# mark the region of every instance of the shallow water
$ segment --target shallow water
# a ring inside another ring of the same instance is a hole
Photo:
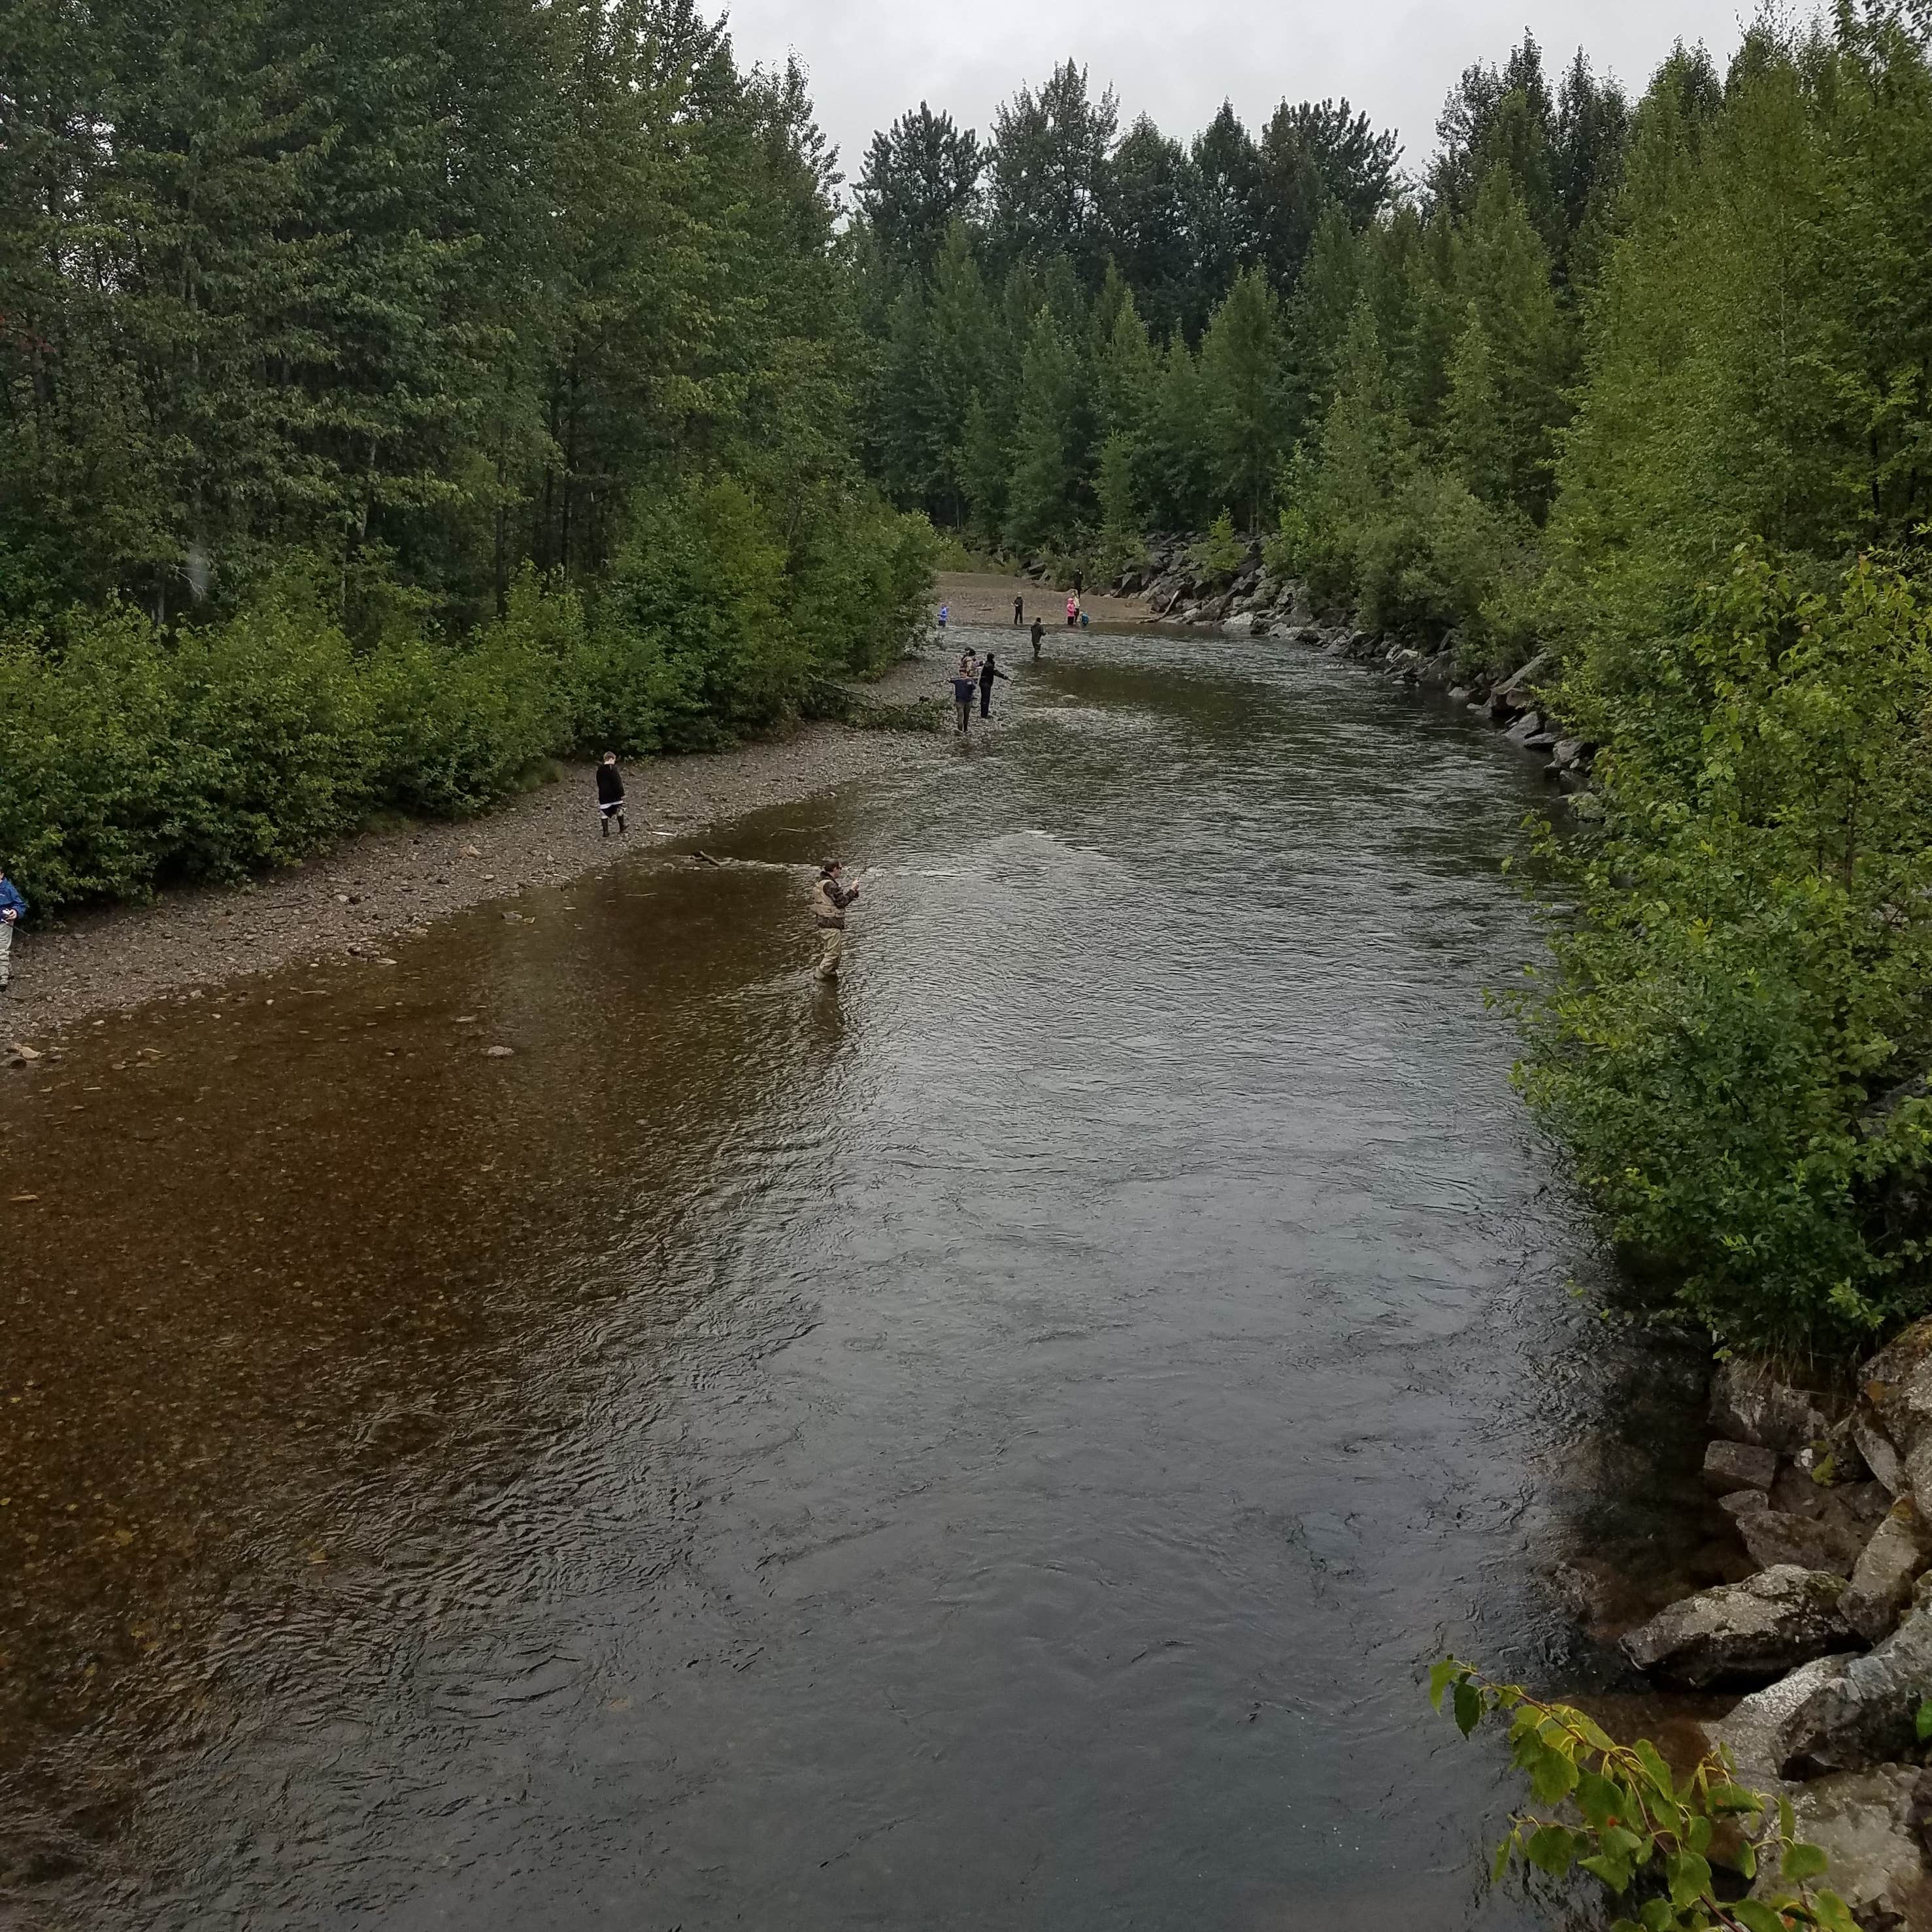
[[[0,1291],[0,1908],[35,1928],[884,1927],[1498,1928],[1535,1922],[1480,1874],[1512,1787],[1499,1754],[1430,1717],[1418,1683],[1444,1647],[1546,1684],[1610,1681],[1537,1578],[1579,1540],[1616,1538],[1662,1564],[1692,1537],[1696,1444],[1660,1369],[1634,1428],[1630,1367],[1563,1292],[1591,1250],[1508,1088],[1509,1024],[1483,1003],[1536,949],[1532,922],[1497,862],[1544,791],[1538,767],[1457,713],[1284,646],[1087,634],[1000,688],[1001,729],[960,754],[706,838],[722,868],[665,858],[442,926],[385,967],[334,963],[115,1020],[0,1096],[7,1234]],[[838,988],[814,984],[802,862],[830,848],[872,868]]]

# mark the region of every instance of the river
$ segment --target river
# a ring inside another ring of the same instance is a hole
[[[1629,1409],[1630,1363],[1565,1291],[1594,1265],[1587,1232],[1509,1090],[1510,1023],[1484,1004],[1537,950],[1533,919],[1497,862],[1545,791],[1538,766],[1468,718],[1288,646],[1058,632],[1000,693],[996,736],[706,838],[722,868],[665,856],[442,924],[380,965],[338,961],[113,1018],[0,1096],[6,1220],[0,1502],[0,1916],[37,1928],[1516,1928],[1537,1922],[1482,1873],[1515,1788],[1494,1743],[1464,1744],[1426,1708],[1420,1679],[1443,1647],[1546,1684],[1610,1681],[1541,1578],[1579,1540],[1622,1536],[1658,1555],[1693,1529],[1652,1497],[1694,1475],[1701,1442]],[[814,983],[800,865],[830,850],[871,872],[838,988]]]

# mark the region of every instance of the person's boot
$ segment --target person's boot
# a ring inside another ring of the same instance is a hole
[[[617,820],[620,835],[627,836],[628,832],[627,821],[625,817],[620,814]]]
[[[601,836],[608,839],[610,829],[610,821],[608,818],[602,820],[601,830]]]

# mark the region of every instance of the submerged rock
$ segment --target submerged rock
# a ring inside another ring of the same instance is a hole
[[[1708,1589],[1672,1606],[1622,1640],[1624,1652],[1636,1667],[1694,1688],[1724,1682],[1763,1682],[1844,1646],[1850,1633],[1837,1606],[1846,1584],[1841,1576],[1787,1564],[1774,1567],[1740,1583]]]

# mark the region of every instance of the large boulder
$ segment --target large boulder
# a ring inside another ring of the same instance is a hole
[[[1706,1590],[1672,1606],[1622,1640],[1625,1653],[1638,1669],[1694,1688],[1723,1683],[1762,1683],[1846,1645],[1851,1634],[1837,1606],[1846,1583],[1840,1576],[1780,1564],[1739,1583]]]
[[[1799,1840],[1817,1845],[1828,1859],[1828,1887],[1844,1900],[1864,1932],[1919,1932],[1932,1924],[1932,1874],[1928,1874],[1918,1821],[1924,1810],[1921,1786],[1929,1775],[1914,1765],[1890,1764],[1861,1772],[1832,1774],[1789,1790]],[[1755,1889],[1766,1897],[1778,1886],[1775,1864],[1768,1861]]]
[[[1714,1432],[1729,1439],[1790,1455],[1826,1437],[1833,1421],[1822,1397],[1783,1382],[1767,1369],[1754,1364],[1731,1360],[1720,1365],[1712,1384],[1710,1419]]]
[[[1911,1497],[1901,1498],[1876,1529],[1859,1558],[1839,1607],[1852,1628],[1868,1642],[1876,1644],[1892,1630],[1911,1602],[1914,1585],[1932,1562],[1932,1534]]]
[[[1738,1532],[1753,1561],[1766,1570],[1783,1565],[1850,1579],[1861,1556],[1859,1540],[1845,1534],[1838,1525],[1771,1508],[1738,1516]]]
[[[1863,1390],[1878,1429],[1895,1451],[1905,1486],[1932,1498],[1932,1317],[1905,1331],[1868,1364],[1863,1372]],[[1886,1473],[1868,1452],[1865,1458],[1882,1481]]]
[[[1834,1674],[1820,1674],[1782,1718],[1778,1738],[1781,1760],[1774,1768],[1785,1777],[1858,1768],[1898,1761],[1916,1747],[1916,1712],[1932,1690],[1932,1609],[1915,1604],[1894,1634],[1868,1654],[1851,1658]]]
[[[1742,1700],[1726,1718],[1706,1727],[1711,1743],[1730,1750],[1743,1781],[1760,1790],[1781,1780],[1795,1755],[1809,1699],[1821,1688],[1838,1682],[1855,1658],[1855,1653],[1846,1652],[1817,1658]]]

